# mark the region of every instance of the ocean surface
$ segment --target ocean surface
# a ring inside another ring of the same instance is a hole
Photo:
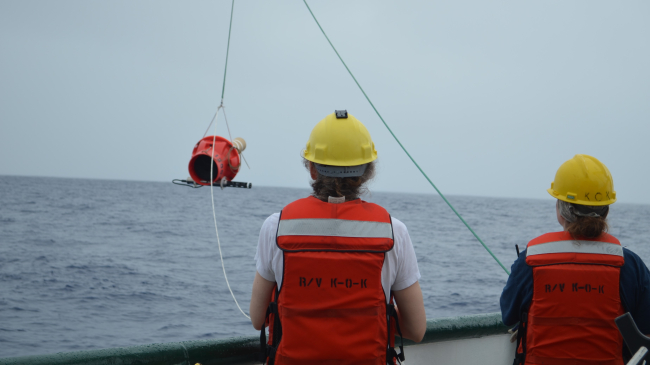
[[[167,183],[0,176],[0,357],[20,356],[137,345],[143,344],[257,335],[250,323],[237,309],[225,283],[219,258],[208,188],[192,189]],[[445,317],[499,311],[499,297],[507,276],[438,195],[384,193],[375,192],[364,199],[381,204],[407,225],[416,251],[428,318]],[[265,219],[291,201],[308,195],[308,190],[255,186],[251,189],[215,189],[218,225],[226,270],[233,290],[242,307],[247,312],[255,269],[254,257],[260,227]],[[509,269],[516,256],[515,243],[523,249],[528,240],[542,233],[559,230],[553,199],[535,200],[453,196],[448,199]],[[650,260],[650,206],[616,203],[610,210],[611,232],[646,261]]]

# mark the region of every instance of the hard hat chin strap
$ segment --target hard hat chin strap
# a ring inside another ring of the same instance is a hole
[[[359,177],[364,174],[368,164],[364,164],[355,166],[336,166],[326,165],[315,163],[314,164],[319,174],[330,177]]]

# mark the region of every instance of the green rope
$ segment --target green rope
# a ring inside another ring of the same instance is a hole
[[[302,0],[305,4],[319,28],[342,63],[376,113],[387,129],[403,150],[423,175],[431,185],[438,193],[452,210],[494,259],[503,269],[509,276],[511,274],[507,269],[467,223],[446,198],[417,163],[402,144],[384,120],[357,80],[332,43],[313,13],[306,0]]]
[[[231,9],[230,22],[228,38],[227,49],[226,59],[225,63],[224,72],[223,82],[222,89],[221,102],[223,105],[224,91],[225,91],[226,77],[227,68],[229,51],[230,41],[231,35],[232,23],[234,8],[234,1],[236,0],[232,0]]]

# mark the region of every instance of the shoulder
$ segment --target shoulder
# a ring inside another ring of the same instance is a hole
[[[508,278],[506,288],[503,289],[505,293],[509,287],[512,290],[524,292],[532,290],[533,280],[533,267],[526,262],[526,254],[527,250],[523,250],[511,266],[511,272]]]
[[[636,276],[642,274],[644,274],[647,270],[646,266],[642,259],[635,253],[627,248],[623,248],[624,258],[624,265],[621,270],[622,275],[632,275]]]
[[[277,226],[279,222],[280,217],[280,213],[278,212],[276,212],[267,217],[262,226],[264,229],[264,227],[273,226]]]
[[[526,261],[527,253],[527,249],[522,250],[519,255],[513,264],[512,269],[513,271],[518,270],[516,271],[523,270],[531,270],[532,273],[532,266],[528,265]]]
[[[623,251],[626,264],[628,263],[628,261],[632,264],[644,263],[643,262],[643,261],[637,254],[630,250],[624,247],[623,246]]]
[[[394,243],[393,249],[387,253],[387,256],[389,265],[395,265],[393,270],[394,274],[393,282],[390,286],[391,290],[396,291],[402,290],[408,288],[421,278],[417,262],[417,259],[414,248],[405,224],[396,218],[391,217],[391,221],[393,229]]]
[[[405,232],[408,234],[406,225],[398,219],[394,217],[391,217],[391,221],[393,226],[393,229],[394,231]]]
[[[272,235],[273,237],[276,235],[278,226],[279,225],[280,213],[273,213],[273,214],[266,218],[266,219],[262,225],[260,232],[260,236],[268,236]]]
[[[650,312],[650,272],[641,258],[636,254],[630,250],[623,248],[625,262],[620,271],[620,288],[621,298],[625,309],[630,312],[642,333],[650,333],[650,318],[649,314]]]
[[[638,303],[638,297],[642,291],[650,290],[650,273],[647,267],[641,258],[635,253],[628,249],[623,248],[624,258],[624,264],[620,270],[620,278],[621,292],[624,294],[629,311],[629,305],[634,305],[634,303]],[[650,307],[650,298],[645,298],[644,300]]]
[[[395,218],[391,217],[391,221],[393,229],[394,245],[392,250],[390,251],[391,255],[396,255],[399,260],[410,260],[411,255],[414,260],[415,254],[413,244],[405,224],[399,220]]]
[[[515,260],[511,267],[511,274],[508,278],[521,283],[523,283],[519,285],[532,285],[533,273],[533,267],[528,264],[526,259],[527,255],[527,249],[522,251],[518,257]]]
[[[406,225],[402,222],[396,218],[392,217],[391,216],[391,221],[393,229],[393,232],[395,243],[407,241],[410,242],[410,238]]]
[[[260,231],[256,255],[256,259],[258,262],[258,271],[262,272],[265,270],[260,271],[260,262],[270,262],[274,256],[277,249],[276,238],[280,213],[274,213],[266,219],[262,226]],[[268,276],[262,275],[268,280]]]

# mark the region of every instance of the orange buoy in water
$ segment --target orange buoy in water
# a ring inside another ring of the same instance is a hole
[[[212,169],[212,183],[219,184],[224,177],[228,182],[235,178],[241,166],[241,158],[240,153],[244,151],[246,147],[245,141],[241,138],[235,138],[232,143],[228,140],[219,136],[206,136],[199,141],[195,146],[193,150],[191,159],[188,167],[190,176],[196,184],[203,185],[210,185],[211,162],[213,162]]]

